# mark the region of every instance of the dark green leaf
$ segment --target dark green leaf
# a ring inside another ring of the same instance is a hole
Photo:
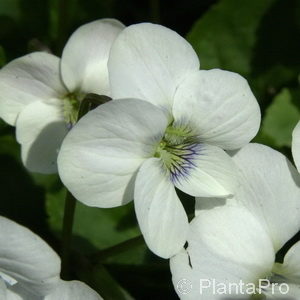
[[[90,207],[77,202],[76,208],[74,230],[74,234],[75,238],[74,242],[77,248],[86,253],[91,253],[100,249],[104,249],[136,236],[140,235],[132,204],[115,208],[105,209]],[[62,189],[57,191],[47,192],[47,210],[49,217],[49,224],[52,230],[58,234],[61,232],[62,221],[64,204],[65,190]]]
[[[8,16],[15,20],[19,20],[21,15],[20,4],[20,0],[1,0],[0,3],[0,16]]]
[[[256,40],[256,32],[260,24],[261,19],[265,13],[270,7],[274,0],[247,0],[243,1],[242,5],[238,5],[236,0],[223,0],[209,10],[194,26],[187,37],[199,56],[201,61],[201,69],[220,68],[233,71],[245,75],[249,74],[251,70],[251,61]]]
[[[273,103],[267,108],[265,117],[262,124],[262,133],[270,137],[273,142],[275,147],[291,146],[292,134],[293,130],[300,118],[300,113],[297,107],[293,104],[292,99],[292,93],[287,89],[283,89],[274,99]]]

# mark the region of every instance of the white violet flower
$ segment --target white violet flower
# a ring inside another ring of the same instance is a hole
[[[135,210],[141,230],[150,249],[159,256],[167,258],[177,253],[185,243],[188,221],[185,211],[175,191],[175,187],[192,196],[226,197],[232,195],[235,188],[235,166],[231,159],[223,150],[240,148],[254,137],[260,125],[260,113],[258,104],[249,87],[246,80],[237,74],[220,70],[199,71],[199,61],[193,49],[184,39],[174,32],[162,26],[150,24],[137,24],[124,29],[112,46],[108,65],[112,96],[115,100],[100,106],[83,117],[67,136],[62,146],[58,159],[59,173],[64,184],[78,200],[90,206],[103,207],[113,207],[123,205],[134,199]]]
[[[100,300],[102,299],[97,293],[82,282],[78,281],[65,281],[60,279],[60,266],[61,262],[58,256],[41,238],[26,228],[4,217],[0,216],[0,300],[39,300],[43,299],[48,300],[80,300],[84,299],[89,300]]]
[[[190,231],[187,238],[188,247],[172,258],[170,262],[173,283],[180,299],[209,300],[225,299],[226,295],[232,299],[266,299],[264,298],[251,298],[253,293],[263,295],[270,299],[300,299],[300,241],[291,247],[285,256],[283,263],[275,262],[276,253],[300,230],[300,176],[290,162],[280,153],[265,146],[254,144],[249,144],[240,150],[233,158],[239,169],[241,184],[234,199],[224,206],[207,209],[197,210],[197,217],[190,223]],[[283,288],[279,284],[284,284]]]
[[[69,39],[63,51],[61,59],[51,54],[43,52],[35,52],[14,60],[1,69],[0,74],[0,117],[10,125],[16,126],[16,133],[17,141],[22,145],[22,159],[25,166],[31,171],[43,173],[52,173],[57,172],[57,154],[63,139],[76,120],[80,102],[87,93],[93,93],[110,95],[110,91],[107,67],[107,62],[110,48],[112,43],[124,26],[116,20],[110,19],[103,19],[86,24],[78,28]]]

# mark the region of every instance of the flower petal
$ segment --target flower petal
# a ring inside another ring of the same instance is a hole
[[[112,101],[101,106],[90,112],[77,123],[64,140],[58,159],[59,173],[63,182],[79,201],[91,206],[104,207],[111,207],[123,205],[133,199],[133,185],[136,171],[144,160],[153,155],[156,145],[161,139],[167,125],[167,117],[160,109],[142,100],[125,99]]]
[[[292,145],[292,152],[294,161],[296,166],[299,172],[300,170],[300,121],[299,121],[295,128],[293,132]]]
[[[60,80],[59,71],[59,58],[51,54],[40,52],[35,52],[14,60],[2,68],[0,72],[0,117],[2,118],[11,125],[15,125],[16,120],[18,115],[23,108],[30,103],[37,101],[44,101],[48,99],[60,97],[67,92]]]
[[[278,285],[275,284],[264,291],[266,298],[262,299],[269,300],[296,300],[300,299],[300,285],[288,282],[283,282],[285,283],[281,283]],[[283,287],[279,285],[284,284]]]
[[[187,173],[183,175],[183,173],[172,176],[174,184],[177,188],[190,195],[201,197],[226,197],[232,195],[236,188],[237,180],[235,164],[229,155],[227,155],[225,151],[217,147],[206,144],[199,144],[199,153],[192,159],[191,168],[187,169]]]
[[[201,197],[197,197],[195,200],[195,216],[199,215],[199,213],[203,210],[208,210],[212,209],[216,207],[222,206],[226,204],[232,200],[232,198],[225,198]]]
[[[172,275],[172,281],[175,289],[180,299],[189,300],[197,300],[201,299],[210,300],[215,300],[215,297],[214,297],[208,293],[205,293],[205,295],[200,295],[199,283],[201,278],[196,278],[196,277],[190,264],[190,258],[187,251],[183,248],[181,251],[170,259],[170,267]],[[203,296],[203,298],[199,297]]]
[[[56,290],[52,293],[46,296],[44,300],[83,300],[81,299],[90,300],[99,300],[104,299],[99,295],[92,289],[84,283],[79,281],[67,281],[61,280]]]
[[[178,84],[191,72],[199,70],[199,61],[197,56],[191,45],[175,32],[165,27],[158,25],[146,23],[128,26],[118,37],[112,47],[108,64],[110,80],[113,98],[119,98],[132,97],[142,99],[150,102],[156,105],[170,108],[173,102],[173,97]]]
[[[61,65],[62,78],[70,92],[77,91],[84,93],[96,93],[102,95],[110,95],[107,64],[110,49],[113,42],[124,27],[124,25],[115,19],[103,19],[91,22],[80,27],[72,34],[63,51]]]
[[[41,239],[28,229],[10,220],[0,216],[0,267],[1,271],[16,280],[18,281],[13,287],[13,291],[18,291],[18,294],[22,295],[22,289],[26,295],[27,294],[38,296],[44,296],[53,290],[58,283],[60,270],[60,260],[56,253]]]
[[[300,175],[284,155],[266,146],[258,144],[249,144],[236,153],[233,158],[238,167],[241,180],[240,188],[236,192],[236,200],[245,206],[258,218],[269,233],[272,238],[276,251],[280,249],[293,235],[297,233],[300,227]]]
[[[64,120],[62,110],[62,102],[58,99],[52,99],[46,102],[34,102],[26,106],[24,110],[19,115],[16,126],[16,134],[17,140],[22,146],[22,159],[24,164],[30,171],[48,174],[57,172],[57,155],[62,142],[68,131],[66,122]]]
[[[3,299],[8,300],[24,300],[24,298],[18,295],[12,291],[11,291],[7,289],[7,291],[6,298]],[[31,297],[30,299],[32,300],[36,300],[36,298],[32,298],[32,296],[33,295],[29,295],[29,297]],[[1,297],[0,299],[2,299]]]
[[[188,226],[188,221],[186,213],[176,193],[175,189],[162,165],[160,159],[156,158],[150,158],[143,163],[137,174],[134,197],[135,210],[139,225],[148,246],[155,254],[164,258],[168,258],[179,252],[186,242],[186,237]]]
[[[246,80],[238,74],[217,69],[206,71],[202,70],[192,74],[180,85],[175,95],[174,102],[173,112],[175,123],[182,124],[189,124],[201,138],[203,142],[215,145],[227,150],[240,148],[251,140],[256,134],[260,125],[260,110],[257,101],[252,93]]]
[[[6,300],[6,294],[7,296],[6,290],[6,286],[3,280],[0,278],[0,299],[2,299]]]
[[[181,299],[198,299],[202,284],[203,299],[218,299],[217,295],[213,295],[212,286],[209,288],[204,288],[209,282],[212,284],[214,279],[216,284],[221,283],[227,284],[232,283],[239,283],[240,279],[244,284],[251,283],[256,283],[259,278],[271,271],[275,257],[275,253],[271,241],[266,232],[254,216],[243,207],[233,207],[228,205],[210,210],[203,211],[190,223],[190,232],[188,236],[188,248],[186,249],[189,259],[183,257],[182,253],[171,259],[170,263],[174,286],[183,278],[191,281],[193,288],[187,297],[178,293]]]

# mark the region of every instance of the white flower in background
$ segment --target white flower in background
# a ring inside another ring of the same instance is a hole
[[[294,129],[292,136],[292,152],[294,161],[296,166],[299,172],[300,170],[300,120]]]
[[[69,129],[75,123],[80,102],[87,93],[93,93],[110,95],[110,91],[107,67],[107,62],[110,48],[112,43],[124,26],[116,20],[110,19],[104,19],[89,23],[78,28],[69,39],[63,51],[61,59],[51,54],[40,52],[35,52],[14,60],[0,70],[0,115],[7,123],[16,127],[16,137],[22,148],[22,159],[25,166],[31,171],[43,173],[50,173],[57,172],[57,154],[62,141]]]
[[[234,73],[219,70],[199,71],[199,61],[191,46],[176,33],[162,26],[150,24],[132,25],[123,30],[112,46],[109,62],[110,82],[114,99],[123,98],[100,106],[83,117],[68,135],[62,146],[58,159],[59,173],[63,182],[76,198],[87,205],[99,207],[113,207],[123,205],[134,199],[136,213],[141,230],[150,249],[158,255],[167,258],[177,253],[185,243],[188,221],[185,211],[175,191],[175,187],[192,196],[227,197],[233,193],[235,182],[235,167],[229,156],[222,150],[238,148],[249,142],[256,133],[260,122],[260,113],[258,105],[245,79]]]
[[[43,299],[48,300],[98,300],[102,299],[97,293],[82,282],[76,281],[65,281],[60,279],[60,259],[56,253],[38,236],[26,228],[4,217],[0,217],[0,300],[39,300]]]
[[[259,280],[267,279],[273,286],[263,287],[262,292],[270,299],[300,299],[300,242],[296,243],[285,256],[283,264],[275,263],[275,256],[278,250],[300,230],[300,176],[290,162],[281,154],[265,146],[253,144],[249,144],[239,151],[233,158],[238,167],[241,178],[241,185],[235,196],[235,201],[224,206],[197,211],[197,217],[191,222],[188,237],[188,247],[172,258],[170,262],[174,285],[180,298],[200,300],[225,299],[225,295],[216,294],[218,287],[225,285],[229,294],[229,284],[244,284],[242,292],[246,293],[248,284],[259,287]],[[180,284],[183,277],[192,287],[185,295],[182,291],[186,292]],[[250,299],[249,295],[238,294],[237,298],[230,296],[230,299]],[[281,282],[289,285],[289,293],[285,295],[286,285],[280,291],[279,286]]]

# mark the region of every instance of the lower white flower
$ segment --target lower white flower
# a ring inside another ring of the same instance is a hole
[[[31,171],[42,173],[53,173],[58,171],[56,161],[59,148],[63,139],[76,120],[80,102],[87,93],[95,93],[105,95],[110,95],[110,89],[108,75],[107,64],[110,48],[115,38],[124,27],[119,21],[111,19],[103,19],[86,24],[78,28],[69,39],[63,51],[61,59],[51,54],[43,52],[35,52],[14,60],[2,68],[0,72],[0,117],[10,125],[16,126],[16,137],[21,146],[23,164]]]
[[[292,136],[292,152],[294,161],[296,166],[299,172],[300,170],[300,120],[294,129]]]
[[[0,217],[0,300],[38,300],[42,299],[49,300],[80,300],[84,299],[93,300],[98,300],[102,299],[97,293],[82,282],[76,281],[65,281],[60,279],[60,259],[57,255],[42,239],[26,228],[4,217]]]
[[[239,207],[225,206],[201,212],[191,223],[190,233],[188,239],[188,248],[172,258],[170,264],[173,277],[173,283],[175,288],[180,280],[184,278],[190,281],[193,287],[188,294],[183,294],[177,288],[177,293],[181,299],[209,300],[220,299],[226,295],[232,299],[238,295],[237,299],[251,299],[254,293],[267,295],[267,299],[284,299],[295,295],[295,300],[300,298],[300,242],[293,246],[286,255],[283,264],[275,263],[275,251],[272,241],[260,223],[247,209]],[[281,283],[285,283],[284,288],[280,288]]]
[[[233,158],[238,166],[241,184],[233,199],[225,206],[210,208],[200,204],[202,199],[198,199],[198,206],[202,208],[197,211],[197,216],[191,223],[188,238],[188,247],[172,258],[170,263],[174,286],[183,278],[189,280],[194,288],[189,293],[184,295],[177,291],[181,299],[203,299],[207,300],[218,299],[229,295],[230,299],[251,299],[251,289],[246,289],[253,286],[256,288],[255,292],[264,294],[269,299],[292,299],[284,297],[294,297],[299,300],[300,294],[300,242],[296,243],[285,256],[283,264],[275,263],[275,256],[278,250],[300,230],[300,176],[290,162],[281,154],[265,146],[254,144],[249,144],[239,151]],[[271,283],[266,286],[260,284],[264,279]],[[239,289],[231,289],[235,284]],[[280,288],[283,283],[285,288]],[[222,289],[218,289],[221,285]]]

